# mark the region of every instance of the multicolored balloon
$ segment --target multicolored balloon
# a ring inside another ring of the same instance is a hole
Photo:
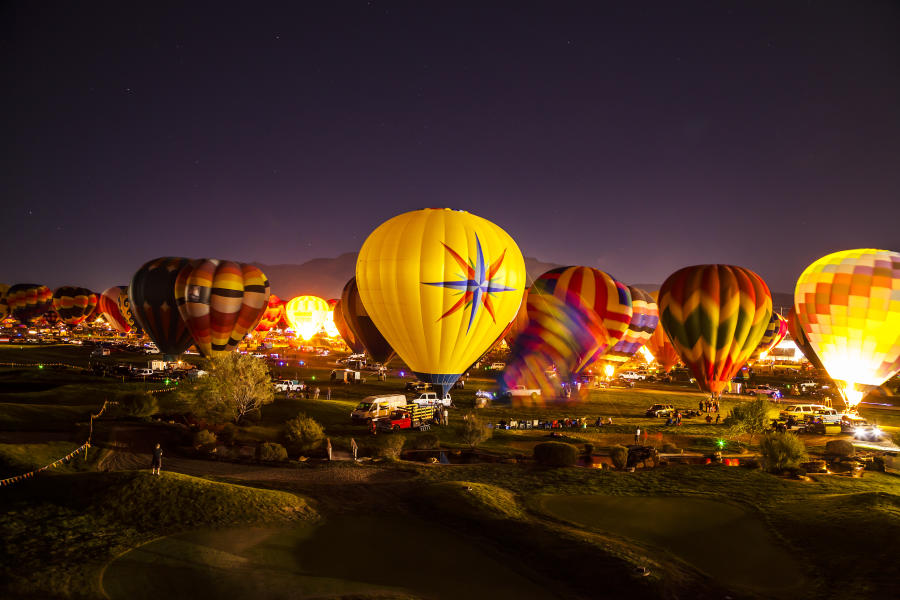
[[[285,308],[285,318],[298,337],[303,340],[308,340],[323,328],[330,312],[327,301],[316,296],[307,295],[296,297],[289,301]]]
[[[900,372],[900,252],[875,249],[855,249],[833,253],[819,259],[806,268],[797,281],[794,298],[797,320],[828,374],[841,388],[848,406],[855,407],[870,387],[880,385]]]
[[[669,276],[659,291],[660,322],[683,362],[690,368],[701,389],[717,397],[748,359],[761,340],[772,313],[772,299],[767,284],[755,273],[742,267],[713,264],[686,267]]]
[[[353,353],[364,353],[365,347],[352,331],[344,318],[342,306],[342,300],[338,300],[332,311],[335,325],[341,337]]]
[[[52,300],[53,308],[67,325],[76,326],[82,323],[94,310],[97,304],[97,295],[85,288],[70,286],[63,286],[54,291]]]
[[[129,286],[128,293],[132,312],[137,323],[155,343],[160,352],[170,358],[181,354],[193,344],[193,339],[187,326],[178,309],[175,293],[175,286],[178,276],[182,269],[194,267],[190,259],[179,257],[163,257],[148,262],[135,273]]]
[[[22,323],[27,325],[52,308],[52,292],[48,287],[43,285],[26,283],[13,285],[9,289],[6,296],[10,314]]]
[[[101,293],[98,298],[98,309],[108,324],[119,333],[128,333],[131,331],[133,315],[129,315],[130,319],[125,317],[120,310],[120,299],[123,294],[128,299],[127,286],[112,286]]]
[[[375,325],[362,302],[356,281],[356,277],[352,277],[343,288],[340,306],[343,319],[353,335],[363,347],[368,355],[376,362],[385,365],[392,359],[395,353],[391,346]]]
[[[516,243],[504,230],[487,220],[464,211],[444,209],[424,209],[398,215],[379,226],[364,242],[357,261],[356,278],[362,303],[379,331],[420,379],[439,387],[445,395],[460,375],[476,361],[498,338],[515,316],[520,306],[526,283],[524,260]]]
[[[811,346],[805,332],[800,325],[797,319],[796,311],[793,306],[789,312],[787,320],[789,333],[792,339],[808,361],[817,369],[825,371],[824,366]]]
[[[666,334],[663,326],[658,326],[646,343],[647,348],[664,372],[668,373],[679,361],[678,353]]]
[[[143,335],[143,330],[135,318],[131,306],[131,302],[126,288],[120,294],[118,300],[118,308],[121,315],[127,324],[129,332],[139,336]]]
[[[503,337],[509,347],[512,348],[516,338],[524,331],[528,324],[529,319],[527,309],[527,299],[530,288],[525,288],[521,305],[515,317],[508,327]]]
[[[608,336],[606,340],[598,340],[598,347],[604,350],[585,358],[583,363],[575,369],[578,373],[601,357],[606,350],[613,346],[624,337],[633,314],[632,298],[628,287],[604,272],[589,267],[571,266],[550,270],[536,279],[531,289],[531,294],[550,294],[562,299],[570,298],[572,294],[580,298],[584,306],[595,311],[602,321]]]
[[[39,324],[50,326],[54,326],[62,322],[61,318],[57,311],[51,308],[42,314],[33,321],[34,323]]]
[[[659,322],[659,314],[657,304],[653,297],[648,292],[633,286],[628,286],[632,302],[632,316],[625,335],[611,348],[602,355],[602,360],[614,364],[622,364],[630,360],[648,341],[656,329]]]
[[[340,333],[336,325],[335,313],[335,309],[340,299],[328,299],[327,303],[329,307],[329,312],[326,318],[323,326],[326,334],[329,338],[335,338],[340,337]]]
[[[285,305],[284,301],[274,294],[270,294],[267,305],[262,317],[256,327],[256,331],[266,332],[276,327],[284,317]]]
[[[784,339],[788,331],[788,321],[774,311],[766,327],[761,341],[748,360],[749,363],[758,360],[763,354],[768,352]]]

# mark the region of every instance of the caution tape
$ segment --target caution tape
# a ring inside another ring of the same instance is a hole
[[[0,486],[10,485],[17,482],[34,477],[36,474],[58,466],[74,458],[77,454],[90,448],[90,443],[86,443],[81,446],[64,457],[33,471],[9,478],[0,480]]]

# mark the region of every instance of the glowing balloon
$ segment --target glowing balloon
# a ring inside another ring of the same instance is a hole
[[[269,331],[277,326],[284,316],[285,304],[278,296],[271,294],[268,300],[266,309],[256,328],[256,331]]]
[[[769,322],[766,327],[761,341],[748,360],[750,362],[758,360],[764,353],[767,353],[779,343],[786,336],[788,329],[788,321],[778,314],[773,312]]]
[[[101,293],[98,298],[98,307],[100,312],[108,324],[119,333],[128,333],[131,329],[130,320],[123,315],[119,307],[120,298],[123,294],[127,299],[127,286],[113,286]]]
[[[6,296],[10,314],[25,325],[30,323],[52,308],[52,291],[46,286],[35,284],[16,284],[9,288]]]
[[[365,308],[361,299],[355,277],[352,277],[343,288],[340,308],[345,322],[355,337],[372,359],[378,363],[387,364],[394,355],[394,350],[375,325]]]
[[[324,324],[324,328],[326,335],[330,338],[335,338],[340,337],[340,333],[336,325],[335,310],[340,299],[329,299],[327,301],[329,308],[329,312]]]
[[[852,407],[857,405],[870,386],[878,386],[900,372],[900,253],[874,249],[856,249],[833,253],[817,260],[804,270],[797,282],[794,299],[797,319],[809,342],[830,376],[842,390],[847,404]]]
[[[354,334],[345,320],[342,307],[343,301],[339,299],[332,311],[335,325],[341,337],[353,353],[361,353],[365,351],[365,347],[361,342]]]
[[[175,293],[175,284],[181,269],[193,267],[191,259],[176,257],[164,257],[150,261],[141,267],[133,276],[128,292],[132,312],[137,323],[149,336],[163,354],[171,358],[184,352],[194,343],[187,325],[178,310]]]
[[[660,322],[683,362],[690,368],[701,389],[718,396],[748,359],[761,340],[772,313],[772,299],[767,285],[756,273],[740,267],[714,264],[686,267],[669,276],[659,291]]]
[[[323,328],[329,312],[328,304],[324,299],[314,296],[299,296],[289,301],[285,308],[285,317],[291,327],[302,340],[308,340]]]
[[[83,322],[93,311],[97,303],[97,295],[85,288],[69,286],[63,286],[54,291],[52,303],[54,309],[66,325],[76,326]]]
[[[632,286],[628,286],[632,301],[633,313],[625,335],[611,348],[602,355],[602,360],[617,364],[622,364],[630,360],[649,339],[657,328],[659,317],[657,304],[653,297],[645,291]]]
[[[398,215],[379,226],[365,241],[358,257],[356,277],[362,302],[380,332],[419,378],[440,387],[445,394],[464,370],[474,363],[498,338],[515,316],[521,304],[526,278],[523,258],[514,240],[503,230],[489,221],[464,211],[444,209],[424,209]]]
[[[269,282],[261,270],[252,265],[214,259],[203,259],[195,262],[191,268],[183,268],[176,279],[175,294],[178,309],[190,331],[197,349],[203,356],[211,357],[232,352],[240,343],[246,334],[254,329],[266,310],[269,294]]]
[[[824,366],[811,346],[805,332],[799,324],[797,318],[796,309],[792,307],[789,312],[787,320],[789,333],[793,341],[801,351],[805,357],[816,369],[825,370]]]

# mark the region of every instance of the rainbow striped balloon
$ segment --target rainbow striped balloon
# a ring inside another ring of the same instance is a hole
[[[772,313],[772,299],[767,284],[755,273],[742,267],[713,264],[686,267],[669,276],[659,291],[660,322],[683,362],[690,368],[701,389],[717,396],[745,363],[761,340]]]
[[[900,372],[900,253],[875,249],[855,249],[833,253],[817,260],[804,270],[797,282],[794,298],[797,318],[812,347],[830,376],[842,387],[847,403],[852,406],[860,401],[868,386],[878,386]]]
[[[67,325],[76,326],[83,322],[94,310],[97,304],[97,295],[85,288],[70,286],[62,286],[53,293],[53,308]]]
[[[788,331],[788,325],[787,320],[777,313],[773,312],[769,322],[766,327],[761,341],[748,360],[750,362],[758,360],[761,355],[768,352],[784,339]]]
[[[648,292],[632,286],[627,286],[631,295],[633,313],[628,329],[623,337],[600,358],[611,363],[624,363],[631,359],[649,340],[657,328],[659,321],[659,315],[657,303]]]
[[[806,334],[797,320],[796,309],[792,307],[789,312],[787,320],[789,333],[792,339],[806,358],[816,369],[825,370],[824,366],[810,345]]]
[[[252,265],[215,259],[204,259],[195,262],[190,268],[182,269],[175,282],[175,296],[179,311],[193,337],[197,350],[206,357],[229,353],[235,349],[246,334],[256,327],[266,310],[270,289],[269,282],[261,270]]]

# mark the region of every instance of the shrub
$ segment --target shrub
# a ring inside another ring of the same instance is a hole
[[[482,442],[485,441],[491,437],[493,430],[487,427],[487,421],[474,413],[470,412],[465,415],[463,425],[462,438],[464,442],[474,449]]]
[[[227,423],[218,435],[218,440],[227,445],[232,445],[235,441],[236,436],[237,432],[237,429],[232,423]]]
[[[732,435],[750,434],[751,445],[754,437],[767,431],[769,427],[768,413],[769,407],[767,397],[758,394],[755,400],[735,405],[723,422],[730,430]]]
[[[215,449],[217,441],[217,436],[212,431],[206,430],[201,430],[196,432],[193,436],[192,444],[194,448],[202,452],[207,453],[211,452]]]
[[[662,447],[662,452],[664,453],[671,454],[680,453],[679,448],[675,445],[671,443],[664,443]]]
[[[613,465],[616,469],[623,470],[627,466],[628,452],[627,447],[620,445],[615,445],[610,448],[610,455]]]
[[[756,458],[749,458],[741,462],[740,465],[741,466],[748,469],[760,469],[762,465],[760,463]]]
[[[534,458],[536,462],[542,465],[552,467],[562,467],[571,466],[576,463],[577,455],[577,450],[575,446],[560,442],[544,442],[537,444],[534,448]]]
[[[422,450],[438,448],[440,444],[439,438],[435,434],[427,433],[417,436],[413,441],[413,445],[415,449],[420,449]]]
[[[768,433],[762,439],[760,445],[760,451],[762,455],[766,470],[773,473],[781,473],[791,469],[798,468],[800,463],[807,459],[805,444],[795,435],[791,433]]]
[[[286,460],[288,456],[285,448],[281,444],[268,442],[264,442],[258,446],[258,458],[262,461],[282,461]]]
[[[147,418],[159,412],[159,407],[158,402],[155,396],[146,392],[129,392],[121,395],[116,398],[118,405],[117,414],[122,416],[142,418]]]
[[[395,435],[389,435],[379,436],[380,440],[377,449],[377,455],[388,460],[398,460],[399,458],[405,443],[405,437],[396,433]]]
[[[831,440],[826,443],[825,450],[825,454],[834,457],[847,458],[855,456],[855,449],[851,443],[847,440],[837,439],[839,440]]]
[[[316,449],[321,445],[324,437],[324,431],[321,425],[311,417],[301,412],[297,417],[288,421],[284,425],[283,437],[286,446],[293,453],[301,453]]]

